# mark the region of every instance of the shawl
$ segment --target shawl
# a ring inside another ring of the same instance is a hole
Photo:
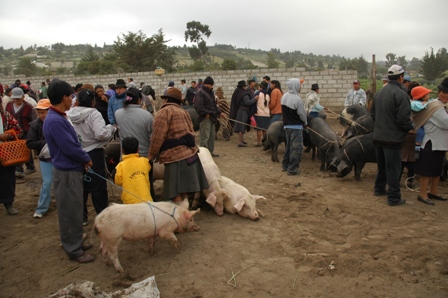
[[[443,107],[445,107],[445,104],[439,101],[438,99],[427,104],[427,109],[424,109],[419,112],[414,112],[412,113],[412,117],[414,121],[414,130],[416,131],[426,123],[432,116],[436,111]]]

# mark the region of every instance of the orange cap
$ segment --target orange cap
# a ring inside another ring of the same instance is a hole
[[[48,99],[40,99],[35,108],[36,109],[49,109],[51,105],[50,100]]]

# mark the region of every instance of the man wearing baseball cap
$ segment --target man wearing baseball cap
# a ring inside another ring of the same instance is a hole
[[[360,87],[360,83],[358,80],[354,80],[356,81],[353,81],[353,89],[352,89],[347,93],[346,98],[344,105],[344,107],[346,107],[352,105],[361,105],[365,107],[366,105],[366,92],[362,89]]]
[[[375,122],[374,137],[373,142],[375,146],[377,161],[377,172],[374,189],[374,196],[380,196],[387,195],[387,203],[391,206],[403,205],[407,201],[401,197],[400,187],[401,159],[401,149],[404,143],[405,138],[408,132],[413,129],[409,97],[403,84],[404,80],[404,69],[398,65],[392,65],[388,71],[388,75],[389,83],[379,90],[374,97],[371,109],[371,115]],[[389,186],[386,193],[386,185]]]

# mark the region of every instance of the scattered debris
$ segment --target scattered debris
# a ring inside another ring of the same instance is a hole
[[[119,290],[112,293],[107,293],[100,290],[93,282],[89,281],[85,281],[73,283],[64,288],[59,290],[56,292],[44,297],[47,298],[88,297],[111,298],[117,297],[124,298],[132,298],[141,297],[156,298],[160,298],[160,293],[157,287],[154,275],[140,282],[132,284],[131,286],[125,289]]]

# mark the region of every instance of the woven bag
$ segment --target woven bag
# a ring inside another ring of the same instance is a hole
[[[30,158],[30,149],[26,145],[26,140],[19,140],[14,130],[9,130],[4,132],[14,136],[16,140],[0,143],[0,161],[2,166],[7,167],[19,164],[28,162]]]

